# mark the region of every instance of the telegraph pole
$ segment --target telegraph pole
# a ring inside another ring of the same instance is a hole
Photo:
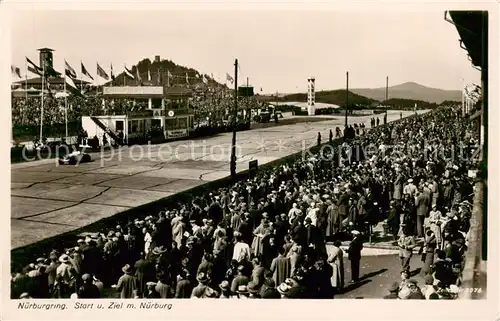
[[[349,73],[347,70],[346,75],[346,97],[345,114],[345,126],[346,130],[348,126],[348,105],[349,99],[348,101],[349,85]]]
[[[384,125],[387,121],[387,117],[388,101],[388,84],[389,78],[387,75],[386,79],[386,83],[385,100],[386,107],[385,110],[385,114]]]
[[[234,179],[236,175],[236,123],[238,103],[238,59],[235,59],[235,70],[234,74],[235,90],[234,96],[235,100],[234,101],[233,130],[232,143],[231,152],[230,169],[231,175]]]

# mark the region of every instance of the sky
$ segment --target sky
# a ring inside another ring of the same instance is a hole
[[[79,74],[81,60],[92,74],[96,75],[96,61],[108,71],[112,63],[116,75],[122,71],[125,63],[129,68],[144,58],[154,59],[155,54],[164,59],[169,59],[180,65],[191,67],[225,82],[225,73],[234,74],[234,59],[238,58],[240,65],[239,83],[246,82],[248,76],[250,85],[263,88],[264,93],[286,93],[307,91],[307,77],[316,77],[316,90],[345,88],[346,71],[349,71],[349,88],[366,88],[385,87],[385,77],[389,75],[389,86],[411,81],[434,88],[461,90],[462,82],[480,84],[480,73],[472,67],[466,52],[460,48],[458,32],[454,26],[443,19],[443,11],[404,12],[279,11],[56,11],[17,11],[11,25],[12,47],[12,63],[20,68],[24,78],[26,56],[38,63],[38,48],[47,47],[54,49],[54,67],[62,71],[65,58]]]

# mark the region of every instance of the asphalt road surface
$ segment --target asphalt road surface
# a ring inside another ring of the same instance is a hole
[[[351,275],[350,262],[344,253],[345,288],[343,293],[336,296],[335,299],[379,299],[388,294],[387,288],[395,281],[400,282],[401,265],[397,250],[389,250],[363,249],[360,267],[360,279],[357,283],[349,284],[351,280]],[[420,287],[424,285],[423,277],[419,273],[423,265],[420,255],[414,255],[411,260],[410,265],[410,270],[413,276],[411,278],[417,280]]]

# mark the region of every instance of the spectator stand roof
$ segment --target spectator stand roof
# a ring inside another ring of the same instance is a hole
[[[488,39],[484,37],[487,32],[488,26],[488,11],[448,11],[452,21],[445,19],[454,24],[460,36],[461,47],[467,51],[473,65],[480,68],[485,68],[487,61],[487,44],[483,43],[483,39]]]

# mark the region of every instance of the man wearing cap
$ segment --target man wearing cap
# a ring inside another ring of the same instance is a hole
[[[222,299],[229,299],[232,297],[230,289],[230,285],[228,281],[227,280],[223,280],[219,286],[220,290],[221,290],[219,298]]]
[[[118,283],[114,286],[119,293],[120,291],[120,299],[129,299],[134,298],[137,294],[137,279],[132,275],[133,271],[132,267],[127,263],[122,269],[123,275],[119,278]]]
[[[100,292],[97,286],[93,284],[93,277],[89,274],[84,274],[82,277],[83,284],[78,288],[77,292],[78,298],[85,299],[101,298],[100,297]]]
[[[51,251],[49,255],[50,263],[46,269],[46,273],[48,277],[48,283],[50,292],[52,292],[56,279],[57,267],[59,266],[58,259],[58,255],[56,251]]]
[[[424,220],[428,213],[428,209],[430,204],[430,199],[428,195],[421,190],[417,190],[416,194],[417,196],[415,202],[417,218],[417,236],[421,238],[425,237],[424,236]]]
[[[358,282],[359,278],[359,270],[360,266],[361,252],[363,248],[363,244],[362,240],[360,236],[360,231],[354,230],[351,232],[353,236],[353,240],[350,242],[349,247],[347,251],[349,260],[351,261],[351,279],[350,283]]]
[[[407,226],[405,226],[400,237],[398,241],[399,250],[399,254],[403,271],[410,272],[410,261],[413,254],[413,250],[415,246],[415,241],[412,235],[409,234]]]
[[[232,279],[231,288],[231,292],[234,293],[235,293],[239,286],[245,285],[246,286],[249,282],[249,281],[248,277],[244,275],[244,272],[245,268],[243,265],[239,265],[237,269],[237,274],[233,280]]]

